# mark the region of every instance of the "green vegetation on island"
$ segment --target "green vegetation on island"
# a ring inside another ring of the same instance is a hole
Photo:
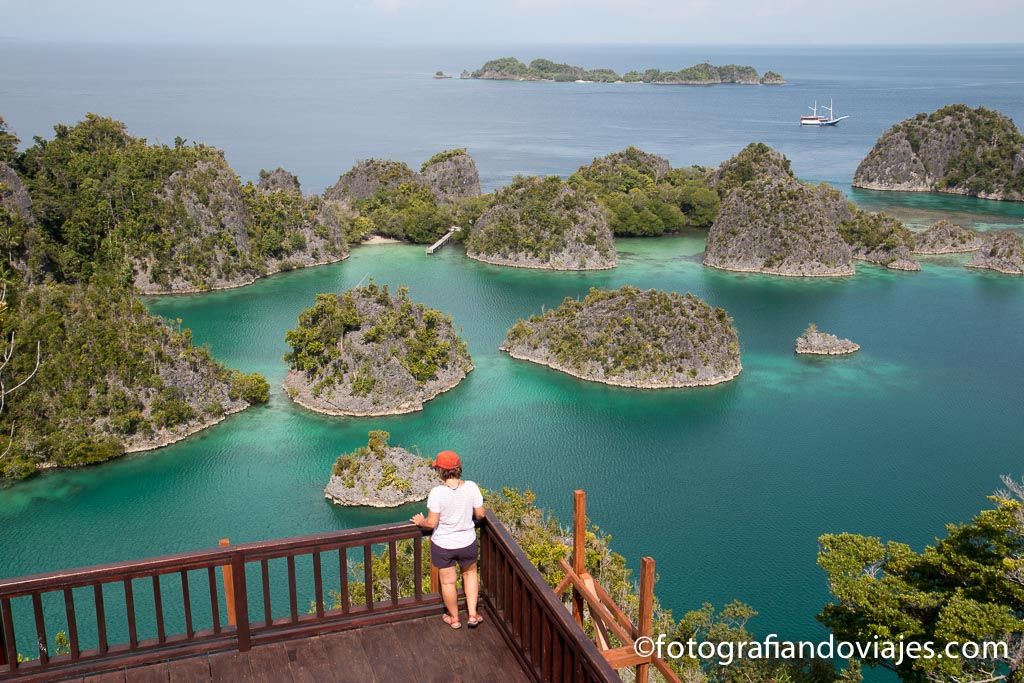
[[[989,199],[1024,201],[1024,136],[1009,118],[998,112],[981,107],[974,109],[962,104],[946,105],[931,114],[922,113],[897,124],[885,132],[858,167],[853,180],[854,187],[880,190],[931,191],[971,195]]]
[[[205,348],[193,346],[190,333],[150,315],[135,295],[130,254],[138,254],[166,237],[146,228],[175,214],[159,192],[160,179],[175,175],[178,164],[201,163],[216,156],[204,147],[153,148],[127,135],[118,123],[92,116],[73,128],[58,126],[55,140],[39,140],[24,153],[17,153],[17,139],[0,123],[0,231],[4,244],[0,273],[0,333],[7,361],[0,365],[0,479],[21,479],[46,468],[82,466],[172,443],[268,397],[269,387],[263,376],[232,371],[217,363]]]
[[[458,384],[473,368],[466,344],[457,336],[450,317],[412,301],[406,288],[400,287],[395,294],[371,281],[368,285],[337,294],[318,294],[314,305],[300,314],[298,327],[289,331],[285,337],[291,349],[285,358],[291,369],[285,381],[285,388],[292,399],[309,409],[326,414],[367,416],[405,413],[422,409],[423,403]]]
[[[1006,274],[1017,275],[1024,275],[1024,236],[1014,230],[989,231],[983,236],[980,246],[973,254],[967,267],[971,268],[992,270]]]
[[[470,258],[499,265],[560,270],[584,270],[613,268],[616,258],[612,232],[604,209],[594,194],[581,184],[568,183],[557,176],[539,177],[519,176],[509,185],[495,192],[489,204],[476,222],[467,240],[467,254]]]
[[[250,184],[243,186],[218,149],[177,139],[173,146],[148,144],[144,139],[131,136],[120,122],[90,114],[74,126],[57,125],[53,139],[39,139],[17,159],[16,168],[23,176],[32,199],[35,227],[25,239],[28,259],[64,281],[87,281],[95,270],[113,271],[145,293],[188,292],[242,285],[266,274],[299,266],[341,260],[348,252],[337,211],[317,198],[280,190],[260,190]]]
[[[848,533],[822,535],[818,564],[826,573],[834,602],[826,605],[818,618],[840,640],[859,642],[886,641],[923,644],[930,641],[938,654],[947,643],[1006,643],[1005,653],[984,652],[977,658],[940,656],[897,659],[890,654],[864,660],[865,664],[887,668],[907,682],[1019,681],[1024,669],[1024,494],[1024,483],[1004,476],[1005,489],[990,498],[995,507],[981,511],[968,523],[947,525],[946,534],[919,553],[903,543]]]
[[[479,175],[474,161],[465,149],[452,149],[435,154],[422,165],[419,174],[403,162],[375,159],[360,161],[323,194],[325,200],[339,203],[347,209],[346,224],[353,241],[373,234],[418,243],[432,243],[453,225],[470,226],[483,209],[487,199],[481,197]]]
[[[782,84],[786,82],[778,72],[768,71],[761,77],[753,66],[731,64],[720,66],[702,63],[675,71],[664,71],[657,69],[649,69],[642,71],[631,70],[622,75],[609,68],[586,69],[577,66],[541,58],[532,60],[528,65],[514,57],[505,57],[488,61],[481,67],[471,72],[463,72],[463,78],[500,80],[571,82],[579,81],[608,83],[621,82],[638,82],[658,84],[701,85],[728,83],[737,84]]]
[[[622,386],[645,388],[667,388],[717,384],[735,378],[741,370],[738,335],[727,312],[720,308],[713,308],[695,296],[626,286],[616,290],[592,289],[584,299],[566,298],[560,306],[516,323],[509,331],[501,348],[513,357],[542,364],[587,380]]]
[[[720,201],[718,195],[709,188],[706,171],[697,167],[673,169],[665,158],[629,146],[624,150],[595,159],[591,164],[582,167],[568,179],[571,184],[584,187],[596,196],[607,211],[611,229],[616,236],[654,236],[681,231],[685,227],[705,228],[710,226],[718,212]]]

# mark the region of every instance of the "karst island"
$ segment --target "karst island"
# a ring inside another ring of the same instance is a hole
[[[734,379],[742,369],[737,332],[726,310],[712,307],[694,295],[625,286],[617,290],[594,289],[583,299],[566,298],[560,306],[515,323],[500,348],[514,358],[538,363],[585,380],[619,386],[652,389],[714,385]]]
[[[511,184],[495,192],[489,206],[475,223],[467,241],[467,257],[487,263],[525,268],[560,270],[595,270],[612,268],[617,263],[612,231],[605,211],[595,195],[585,187],[567,182],[556,176],[540,177],[521,177],[516,178]]]
[[[854,353],[860,349],[860,345],[846,338],[840,338],[835,335],[819,330],[815,323],[810,323],[803,333],[796,339],[795,350],[797,354],[820,355],[844,355]]]
[[[370,431],[367,445],[340,456],[333,465],[330,478],[324,492],[326,499],[335,504],[343,506],[393,507],[427,498],[431,488],[437,484],[437,477],[430,460],[416,455],[405,449],[389,444],[390,433],[380,430]]]
[[[887,214],[863,211],[847,200],[840,191],[825,184],[809,185],[798,180],[793,173],[788,159],[763,143],[754,143],[722,164],[711,176],[711,182],[721,197],[721,207],[709,231],[704,259],[705,266],[726,270],[801,277],[831,277],[855,275],[854,260],[862,260],[897,270],[920,270],[913,258],[914,234],[897,219]]]
[[[405,287],[391,293],[388,287],[372,283],[338,294],[318,294],[313,306],[300,314],[298,327],[287,332],[286,341],[292,349],[285,357],[290,369],[283,386],[291,399],[308,409],[329,415],[374,416],[408,413],[421,410],[425,402],[456,386],[473,368],[466,344],[459,338],[449,317],[436,310],[412,301]]]
[[[1024,201],[1024,137],[1011,119],[999,112],[982,107],[974,109],[962,104],[952,104],[928,114],[922,113],[898,123],[885,132],[857,168],[853,180],[854,187],[869,189],[926,192],[930,191],[975,196],[986,199]]]

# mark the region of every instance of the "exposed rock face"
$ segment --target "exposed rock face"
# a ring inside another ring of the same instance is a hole
[[[421,177],[431,189],[439,201],[449,202],[459,199],[479,196],[482,192],[478,170],[474,160],[463,148],[439,153],[424,163],[421,169]]]
[[[359,162],[339,178],[337,182],[325,191],[324,199],[343,202],[351,206],[361,200],[371,198],[380,188],[393,189],[404,183],[421,183],[420,177],[404,163],[390,160],[370,159]]]
[[[284,385],[290,397],[301,405],[317,412],[333,415],[369,416],[407,413],[421,410],[425,402],[456,386],[473,368],[466,345],[457,335],[450,319],[438,311],[412,302],[403,287],[393,296],[387,288],[372,284],[340,294],[319,294],[314,306],[300,315],[298,328],[288,332],[287,340],[292,350],[286,357],[291,368]]]
[[[170,220],[164,229],[171,234],[159,259],[151,253],[132,260],[135,287],[144,294],[186,293],[243,286],[263,276],[291,269],[335,262],[344,259],[348,253],[342,216],[345,208],[316,197],[302,197],[296,177],[281,169],[262,174],[258,187],[243,186],[222,155],[210,155],[197,161],[189,169],[173,173],[164,184],[161,200],[166,204]],[[272,232],[277,245],[269,251],[260,236]]]
[[[31,212],[31,198],[20,176],[6,163],[0,162],[0,209],[5,210],[27,222],[31,222],[33,218]]]
[[[590,192],[573,187],[556,176],[544,177],[519,177],[509,185],[496,192],[492,204],[478,219],[467,242],[467,254],[470,258],[494,264],[531,268],[562,270],[588,270],[613,268],[616,262],[613,235],[603,208]]]
[[[696,296],[626,287],[613,291],[593,289],[583,301],[568,298],[558,307],[514,324],[500,348],[516,358],[539,363],[583,379],[621,386],[644,388],[686,387],[715,384],[733,379],[742,370],[737,333],[726,311],[711,307]]]
[[[957,225],[945,220],[939,220],[926,230],[916,235],[913,252],[917,254],[941,254],[960,253],[976,251],[981,245],[982,241],[980,235],[974,230]]]
[[[916,244],[914,234],[895,218],[882,212],[874,213],[853,209],[853,216],[840,224],[839,231],[844,240],[852,246],[853,258],[883,265],[892,270],[919,271],[921,266],[912,258],[912,250]]]
[[[973,255],[967,267],[973,268],[994,270],[1005,274],[1024,275],[1024,240],[1019,232],[1012,230],[994,231],[985,234],[980,247]]]
[[[293,174],[278,166],[274,171],[261,170],[257,187],[264,192],[281,191],[301,194],[301,188],[298,178]]]
[[[839,235],[838,224],[852,217],[852,211],[840,192],[826,186],[808,187],[791,178],[772,179],[764,177],[736,188],[728,194],[708,235],[704,264],[719,269],[790,276],[845,276],[854,274],[851,248]]]
[[[921,114],[896,124],[883,135],[857,169],[852,183],[856,187],[879,190],[932,191],[970,195],[991,199],[1024,201],[1024,137],[1009,118],[997,112],[983,108],[973,109],[959,104],[944,107],[930,114]]]
[[[324,492],[325,498],[338,505],[347,506],[393,507],[425,499],[433,486],[439,482],[429,460],[415,455],[407,450],[388,445],[388,431],[370,431],[368,445],[339,457],[332,469],[332,473]]]
[[[796,341],[795,348],[796,354],[837,355],[844,355],[858,351],[860,346],[848,339],[841,339],[834,335],[817,330],[816,325],[812,324],[805,331]]]
[[[778,181],[795,180],[790,162],[785,156],[763,143],[752,143],[735,155],[721,164],[710,176],[709,180],[712,187],[717,190],[723,199],[735,188],[751,182]]]

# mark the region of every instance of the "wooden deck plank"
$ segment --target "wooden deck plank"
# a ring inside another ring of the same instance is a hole
[[[90,676],[84,678],[85,683],[124,683],[126,679],[125,669],[121,669],[115,671],[98,674]]]
[[[257,683],[275,683],[292,681],[292,675],[289,665],[289,655],[284,643],[273,643],[255,647],[247,653],[251,675],[251,680]]]
[[[286,643],[288,665],[291,671],[292,680],[296,683],[321,683],[334,679],[334,673],[321,637],[317,637]]]
[[[249,653],[228,652],[209,654],[208,659],[212,681],[219,683],[254,683],[250,668]]]
[[[464,625],[459,631],[453,631],[438,620],[441,625],[435,638],[445,650],[452,665],[461,675],[471,680],[482,680],[495,679],[505,681],[529,681],[515,656],[510,650],[495,626],[487,621],[473,630]]]
[[[377,679],[383,681],[419,682],[423,680],[420,675],[425,663],[415,661],[410,657],[401,656],[406,647],[399,641],[393,629],[394,623],[384,626],[359,629],[355,632],[359,635],[364,650],[374,670]]]
[[[165,662],[142,667],[130,668],[126,670],[126,679],[127,683],[168,683],[169,679],[169,665]]]
[[[456,669],[442,648],[438,647],[436,635],[433,631],[437,628],[433,621],[437,621],[447,630],[452,630],[438,618],[434,620],[420,620],[401,622],[392,626],[392,630],[402,645],[404,655],[421,664],[420,673],[422,680],[428,683],[443,683],[468,680],[466,672]]]
[[[363,648],[360,636],[357,631],[344,631],[320,637],[324,647],[327,660],[330,666],[331,676],[330,680],[339,683],[357,682],[362,683],[375,683],[382,680],[375,675],[372,664]]]
[[[205,656],[202,656],[179,660],[170,663],[169,672],[169,683],[208,683],[211,679],[209,659]]]

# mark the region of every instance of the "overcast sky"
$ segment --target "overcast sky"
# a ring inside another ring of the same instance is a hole
[[[784,0],[382,0],[79,0],[0,0],[0,35],[5,39],[105,42],[294,43],[359,44],[616,43],[789,44],[1017,43],[1023,40],[1024,0]]]

